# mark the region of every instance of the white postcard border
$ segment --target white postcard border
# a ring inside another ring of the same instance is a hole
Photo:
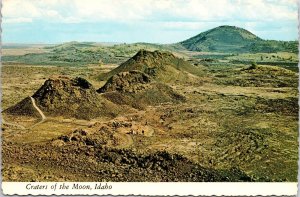
[[[6,195],[81,195],[152,195],[150,196],[158,195],[162,196],[167,195],[174,195],[179,196],[194,195],[221,196],[234,195],[238,196],[243,195],[251,196],[258,195],[262,196],[273,195],[279,196],[280,195],[291,195],[295,196],[297,193],[297,182],[287,183],[231,183],[209,183],[205,182],[201,183],[195,182],[150,182],[88,182],[2,182],[2,192]],[[88,186],[92,187],[89,189],[85,187],[78,188],[81,186]],[[41,186],[38,188],[34,189],[30,186]],[[97,185],[98,189],[94,189]]]

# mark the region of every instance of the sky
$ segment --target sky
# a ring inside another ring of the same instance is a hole
[[[138,42],[161,43],[175,43],[189,38],[209,29],[222,25],[231,25],[245,28],[263,39],[282,40],[298,40],[298,9],[297,0],[2,0],[2,39],[3,43],[57,43],[73,41],[108,42],[114,42],[131,43]]]

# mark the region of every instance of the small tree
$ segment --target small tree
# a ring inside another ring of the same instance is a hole
[[[98,63],[100,67],[103,65],[103,62],[100,58],[98,62]]]
[[[258,67],[256,62],[252,62],[250,67],[248,68],[251,69],[257,69],[257,67]]]

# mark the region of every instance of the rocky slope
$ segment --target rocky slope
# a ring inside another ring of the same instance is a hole
[[[86,80],[82,78],[78,77],[73,79],[59,77],[46,80],[44,84],[34,93],[32,97],[35,101],[37,106],[48,116],[55,116],[74,117],[80,119],[89,119],[94,118],[100,116],[115,116],[119,111],[118,107],[103,97],[98,94],[93,86]],[[3,112],[6,113],[21,115],[26,115],[30,116],[37,113],[35,109],[32,107],[32,103],[28,97],[16,105],[11,107]]]
[[[186,61],[173,55],[172,53],[167,52],[155,51],[153,52],[144,50],[140,50],[137,54],[122,64],[118,67],[107,73],[101,74],[99,77],[100,80],[106,80],[113,76],[113,75],[117,74],[121,72],[126,72],[134,70],[140,71],[152,77],[156,80],[162,82],[180,82],[178,81],[185,82],[190,81],[197,76],[202,75],[202,70],[192,65]]]
[[[131,150],[121,149],[112,149],[99,146],[90,145],[86,146],[73,141],[73,142],[67,145],[59,146],[54,146],[49,143],[46,145],[35,145],[18,147],[12,144],[3,144],[4,153],[2,158],[5,165],[5,169],[3,175],[5,181],[38,181],[42,180],[53,181],[105,181],[134,182],[138,181],[167,182],[202,182],[249,181],[253,180],[242,171],[238,169],[222,170],[217,170],[206,168],[192,162],[186,158],[180,155],[163,152],[158,152],[151,154],[138,153]],[[14,163],[20,163],[25,169],[35,169],[19,173],[15,166],[11,165],[9,161],[14,161]],[[47,172],[43,171],[43,168],[47,168]]]
[[[169,86],[155,81],[153,78],[146,74],[139,71],[122,72],[111,77],[104,86],[97,90],[97,92],[102,93],[104,97],[113,102],[119,104],[124,105],[128,105],[137,108],[142,108],[148,105],[156,105],[162,103],[171,102],[175,103],[182,102],[186,99],[184,97],[176,92]]]

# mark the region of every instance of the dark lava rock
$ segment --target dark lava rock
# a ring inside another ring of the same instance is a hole
[[[157,82],[152,78],[148,75],[139,71],[130,71],[128,72],[122,72],[111,77],[104,86],[97,90],[97,92],[102,93],[104,97],[113,102],[120,105],[128,105],[135,108],[143,108],[149,105],[155,105],[168,102],[175,103],[181,102],[185,101],[185,97],[176,92],[174,89],[167,85]]]
[[[135,71],[123,72],[118,74],[111,77],[104,86],[97,90],[97,92],[101,93],[114,91],[125,92],[136,92],[147,88],[146,84],[150,84],[151,80],[150,76],[146,74],[139,71],[133,70]]]

